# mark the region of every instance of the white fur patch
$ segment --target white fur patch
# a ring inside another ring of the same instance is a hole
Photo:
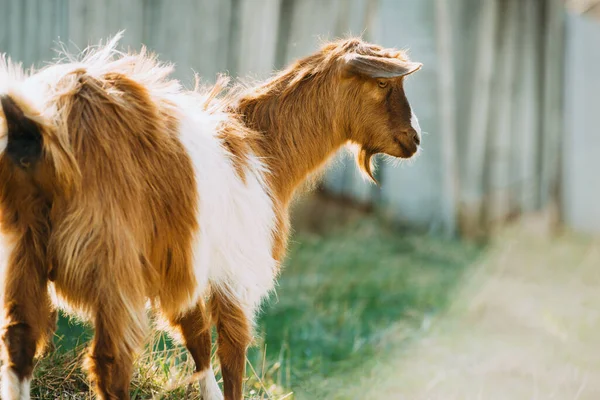
[[[21,395],[20,400],[30,400],[30,391],[31,379],[24,379],[21,383]]]
[[[30,379],[25,379],[21,383],[16,373],[10,368],[3,366],[1,372],[1,389],[0,393],[3,400],[30,400]]]
[[[214,372],[210,366],[204,373],[201,379],[199,379],[199,383],[202,399],[209,400],[223,400],[223,396],[215,377]]]
[[[199,231],[196,237],[194,253],[194,271],[197,283],[197,296],[203,295],[209,286],[226,294],[242,307],[250,319],[261,301],[273,287],[276,270],[276,262],[272,257],[272,239],[275,217],[272,201],[263,177],[266,172],[265,168],[258,158],[250,155],[250,164],[245,176],[245,183],[237,174],[232,156],[217,137],[220,123],[228,116],[222,113],[210,113],[202,111],[196,99],[190,98],[187,103],[177,102],[183,113],[180,123],[180,139],[193,161],[199,199],[198,216]]]
[[[420,127],[418,119],[414,112],[414,111],[411,110],[411,125],[416,132],[417,132],[419,139],[421,139],[421,127]]]

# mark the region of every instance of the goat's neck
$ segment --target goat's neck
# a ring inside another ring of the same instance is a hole
[[[335,121],[336,112],[331,89],[324,85],[300,83],[291,91],[285,92],[279,87],[265,85],[264,90],[260,95],[242,99],[239,105],[239,111],[248,126],[259,132],[257,143],[258,150],[271,172],[271,184],[273,192],[283,204],[288,204],[297,188],[310,176],[318,171],[336,150],[340,148],[346,141]]]

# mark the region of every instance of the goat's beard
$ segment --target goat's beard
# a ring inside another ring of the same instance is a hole
[[[374,176],[373,171],[373,167],[372,157],[377,153],[369,148],[363,146],[359,146],[356,150],[356,160],[357,164],[363,175],[376,184],[378,183]]]

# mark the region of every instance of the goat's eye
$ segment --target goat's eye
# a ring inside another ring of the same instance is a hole
[[[383,81],[381,80],[379,81],[378,82],[378,86],[381,88],[386,88],[388,86],[388,82],[387,81]]]

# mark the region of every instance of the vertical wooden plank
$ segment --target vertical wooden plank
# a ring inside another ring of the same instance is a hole
[[[450,10],[448,0],[436,0],[436,9],[437,45],[439,61],[439,67],[438,100],[440,104],[440,134],[442,138],[442,187],[441,206],[443,223],[446,236],[453,237],[457,232],[458,190],[459,181],[456,148],[457,140],[456,133],[457,125],[456,118],[454,70],[455,61],[453,57],[454,51]]]
[[[10,4],[8,3],[12,0],[0,0],[0,8],[3,12],[0,15],[0,54],[8,52],[9,48],[9,19],[10,15],[9,10]]]
[[[277,32],[279,25],[279,21],[281,0],[261,0],[261,7],[257,7],[256,1],[252,0],[241,0],[240,7],[240,20],[239,37],[232,40],[238,40],[240,44],[237,71],[238,75],[245,76],[249,74],[257,78],[263,79],[269,76],[275,65],[275,61],[277,46]]]
[[[501,224],[510,215],[512,177],[511,176],[513,153],[520,144],[511,142],[512,136],[512,130],[514,94],[514,84],[518,58],[516,54],[519,4],[517,0],[505,0],[502,9],[503,16],[502,31],[500,38],[499,58],[497,62],[498,73],[496,75],[496,84],[493,97],[492,117],[493,125],[491,131],[489,166],[488,189],[486,212],[488,220],[493,224]]]
[[[75,47],[74,51],[78,52],[90,46],[98,45],[101,41],[105,43],[109,37],[113,37],[116,32],[112,32],[109,28],[108,21],[117,20],[118,22],[119,4],[110,2],[102,1],[69,0],[69,44]]]
[[[158,25],[158,9],[160,0],[147,0],[142,3],[143,6],[142,17],[143,24],[142,29],[142,42],[151,49],[154,50],[156,46],[156,44],[158,37],[157,33]]]
[[[359,36],[367,30],[369,21],[367,15],[369,8],[373,3],[377,3],[377,0],[345,0],[332,5],[334,14],[331,15],[332,39],[335,37],[340,37]]]
[[[35,55],[36,61],[43,63],[50,61],[54,56],[52,49],[53,47],[53,41],[57,39],[53,37],[53,8],[57,6],[55,1],[42,1],[44,0],[38,2],[36,10],[37,33],[38,47]]]
[[[29,66],[34,64],[38,61],[39,49],[38,31],[39,27],[38,14],[39,5],[37,0],[21,0],[21,3],[23,10],[21,25],[23,29],[21,33],[22,59],[25,66]]]
[[[202,0],[201,5],[201,15],[204,16],[202,24],[198,24],[196,20],[192,17],[191,23],[195,28],[195,41],[189,43],[190,46],[189,51],[194,56],[192,60],[192,67],[197,71],[203,75],[204,79],[211,82],[215,80],[217,74],[226,72],[229,57],[229,47],[231,39],[230,24],[232,16],[232,4],[231,0],[216,2],[209,0]],[[259,52],[253,56],[260,56]]]
[[[178,67],[178,73],[181,74],[182,69],[189,65],[187,61],[187,53],[181,32],[188,32],[188,20],[185,16],[185,9],[188,4],[191,4],[189,0],[175,2],[169,8],[169,1],[157,0],[148,3],[150,10],[150,18],[146,23],[145,32],[149,34],[149,37],[144,39],[153,50],[160,54],[162,58],[169,60],[176,63]],[[188,42],[192,38],[188,38]]]
[[[518,185],[519,198],[517,202],[521,211],[525,213],[534,211],[536,207],[536,201],[539,191],[539,176],[538,172],[540,125],[539,83],[538,72],[541,64],[539,54],[540,45],[539,40],[541,27],[540,10],[540,1],[529,1],[521,3],[522,13],[522,37],[519,54],[520,64],[520,77],[518,85],[521,95],[515,103],[516,124],[514,130],[514,136],[516,145],[513,151],[518,155],[515,165],[515,174]]]
[[[564,179],[564,187],[562,191],[562,209],[565,215],[565,221],[572,228],[589,233],[600,234],[600,188],[598,176],[600,169],[600,159],[597,154],[600,147],[600,114],[598,104],[600,104],[600,78],[598,74],[598,65],[600,65],[600,49],[597,45],[600,41],[600,24],[588,16],[569,13],[566,23],[567,33],[565,47],[566,52],[565,79],[565,136],[561,149],[563,155],[562,172]]]
[[[123,39],[123,46],[130,46],[134,49],[140,49],[143,42],[143,14],[144,0],[129,0],[131,1],[124,2],[118,1],[121,5],[121,12],[119,20],[120,23],[112,33],[113,35],[119,30],[125,29],[125,35]]]
[[[484,194],[483,185],[488,137],[488,127],[490,112],[491,91],[495,57],[496,32],[498,20],[498,0],[489,0],[484,3],[480,9],[478,31],[479,39],[477,45],[475,64],[475,74],[473,81],[469,121],[466,155],[466,165],[461,208],[461,231],[468,237],[475,237],[481,235],[481,213]]]
[[[86,47],[90,45],[94,46],[100,43],[100,41],[105,42],[109,35],[106,26],[107,17],[111,11],[107,6],[106,1],[87,1],[86,18],[86,24],[85,37],[86,35],[84,46]]]
[[[522,196],[523,175],[521,158],[522,154],[521,148],[522,142],[526,135],[524,132],[520,132],[524,125],[523,120],[524,116],[521,108],[525,106],[525,95],[526,83],[524,79],[526,63],[522,60],[528,56],[524,52],[526,41],[525,19],[526,15],[525,10],[528,5],[522,2],[517,2],[516,7],[517,9],[515,19],[516,31],[515,35],[519,38],[514,45],[515,58],[514,65],[515,70],[514,73],[512,86],[512,100],[510,105],[512,118],[510,122],[510,139],[511,147],[509,168],[510,186],[510,203],[508,207],[515,216],[520,215],[522,208],[521,202]]]
[[[336,26],[337,16],[341,8],[345,6],[340,0],[320,1],[322,0],[303,0],[295,2],[294,12],[290,28],[290,34],[286,56],[288,62],[309,54],[317,49],[320,43],[324,40],[333,39],[336,35]]]
[[[543,147],[541,170],[541,176],[540,199],[542,206],[551,206],[557,213],[559,209],[560,159],[561,138],[563,131],[563,108],[564,44],[564,20],[565,14],[561,0],[548,0],[547,5],[545,41],[544,72],[543,130],[544,134],[542,143]]]
[[[126,1],[116,0],[105,0],[106,11],[102,37],[105,39],[108,37],[112,37],[121,31],[125,31],[120,43],[123,48],[130,48],[134,50],[139,50],[142,43],[143,17],[143,0],[130,0]]]
[[[514,25],[516,30],[514,36],[520,40],[515,40],[514,49],[514,70],[512,84],[512,93],[510,105],[512,118],[510,122],[510,128],[509,133],[511,146],[509,168],[508,174],[510,178],[510,186],[509,191],[510,195],[508,208],[513,215],[520,215],[522,208],[521,202],[522,196],[523,175],[521,158],[522,156],[522,147],[526,134],[521,131],[524,125],[522,107],[526,106],[524,102],[525,96],[526,82],[524,81],[525,69],[526,64],[523,59],[528,57],[523,51],[526,43],[525,19],[526,15],[525,11],[527,4],[523,2],[517,2],[515,6],[516,10]]]
[[[9,6],[6,13],[9,15],[8,23],[9,29],[8,51],[14,61],[23,61],[24,54],[23,49],[23,35],[24,27],[22,23],[23,19],[24,4],[18,0],[13,0],[9,2]]]
[[[240,52],[240,43],[239,39],[240,35],[240,28],[242,16],[241,13],[241,0],[229,0],[226,4],[228,8],[228,19],[227,21],[228,27],[226,36],[224,37],[227,50],[226,57],[226,65],[227,73],[231,76],[239,76],[237,69],[239,64]],[[277,38],[278,42],[282,39],[278,28]],[[287,0],[281,0],[284,4]]]
[[[485,3],[478,0],[458,0],[452,8],[454,18],[455,50],[455,58],[456,100],[458,147],[461,151],[461,155],[458,159],[462,186],[467,169],[467,157],[464,153],[468,147],[469,137],[469,126],[472,116],[471,108],[475,82],[476,71],[477,45],[480,39],[479,30],[479,15]]]
[[[291,33],[293,17],[295,13],[296,4],[296,0],[281,0],[278,33],[276,54],[275,56],[276,68],[281,69],[287,64],[287,54]]]
[[[337,13],[333,34],[337,37],[360,36],[367,27],[367,21],[366,14],[370,3],[374,3],[374,1],[364,0],[346,0],[338,4]]]
[[[217,73],[225,70],[227,62],[229,33],[230,1],[217,2],[206,0],[185,0],[174,2],[159,0],[148,4],[149,9],[145,11],[144,32],[144,39],[150,47],[164,58],[177,64],[176,75],[189,85],[193,83],[192,69],[198,72],[206,80],[213,81]]]
[[[52,11],[52,29],[53,35],[52,40],[58,42],[62,43],[67,44],[69,40],[69,14],[70,4],[69,0],[53,0],[55,6]],[[53,49],[58,49],[60,43],[53,43]]]
[[[67,44],[69,48],[74,47],[73,51],[79,51],[84,49],[88,43],[88,33],[87,29],[88,25],[88,2],[84,0],[69,0],[68,7],[68,15],[67,19],[68,27],[68,39]]]

